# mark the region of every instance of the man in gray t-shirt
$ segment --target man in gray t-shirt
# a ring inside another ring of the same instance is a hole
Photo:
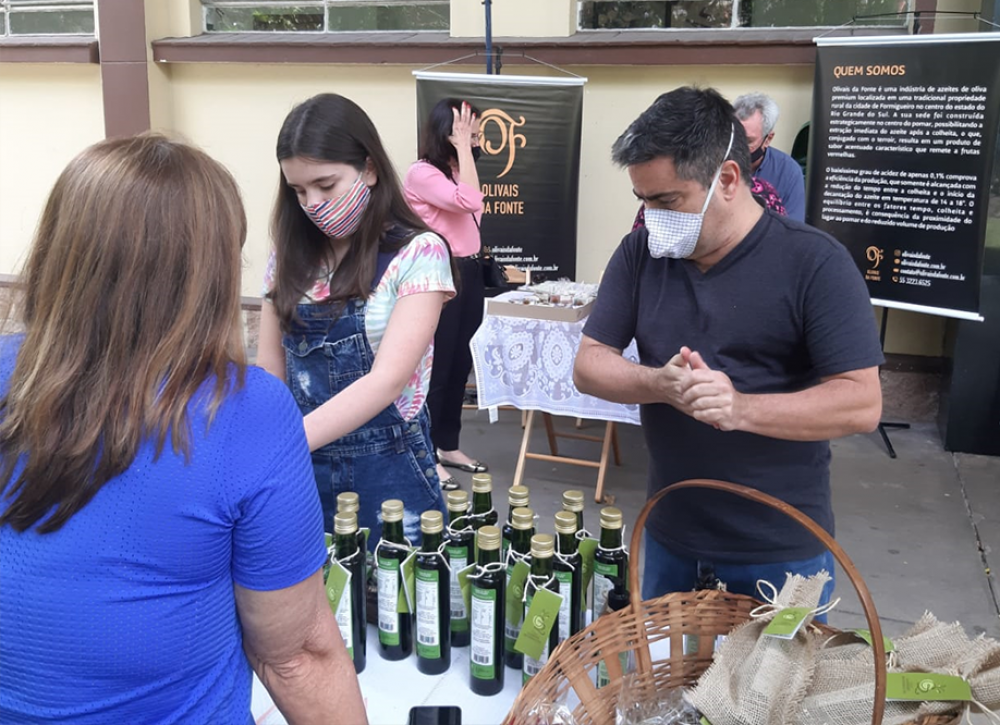
[[[761,209],[750,193],[749,150],[744,130],[729,104],[716,91],[681,88],[660,97],[615,143],[613,159],[628,170],[635,195],[645,203],[645,225],[625,238],[609,263],[576,360],[575,381],[581,391],[614,401],[641,404],[642,423],[650,456],[648,495],[688,478],[715,478],[751,486],[802,509],[832,534],[834,529],[829,482],[829,439],[876,428],[882,408],[878,369],[883,360],[864,282],[845,248],[826,233]],[[724,493],[682,490],[656,507],[648,521],[643,598],[690,589],[709,572],[727,583],[729,590],[752,595],[761,577],[781,586],[786,570],[808,575],[832,567],[832,558],[800,525],[771,510]],[[642,362],[634,365],[620,355],[634,336]]]

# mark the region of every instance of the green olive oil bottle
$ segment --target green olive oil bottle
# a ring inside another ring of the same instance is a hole
[[[443,515],[439,510],[425,511],[421,516],[422,545],[415,562],[415,605],[417,666],[420,672],[430,675],[441,674],[449,669],[451,661],[450,616],[451,610],[450,599],[451,583],[447,555],[443,550]]]

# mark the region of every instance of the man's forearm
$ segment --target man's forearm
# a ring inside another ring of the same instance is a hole
[[[774,438],[795,441],[814,441],[827,440],[872,430],[877,426],[881,413],[881,395],[854,381],[834,379],[796,393],[780,394],[740,395],[742,409],[737,423],[738,429]]]
[[[634,363],[622,357],[620,352],[605,347],[594,347],[580,352],[577,358],[574,369],[574,383],[580,392],[621,404],[642,404],[664,402],[663,394],[658,377],[659,370]]]

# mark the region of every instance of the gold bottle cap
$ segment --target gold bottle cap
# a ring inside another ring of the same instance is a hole
[[[464,513],[468,510],[469,502],[468,492],[462,490],[448,491],[446,498],[448,510],[452,512],[460,512]]]
[[[557,534],[575,534],[577,530],[577,523],[575,514],[569,511],[559,511],[555,516],[555,530]]]
[[[516,507],[527,507],[529,504],[529,491],[528,487],[522,486],[513,486],[509,489],[508,496],[509,505]]]
[[[345,512],[341,511],[336,514],[334,518],[334,522],[335,534],[340,535],[349,535],[357,532],[358,528],[357,521],[357,515],[353,512]]]
[[[537,534],[531,537],[531,556],[534,558],[549,558],[553,556],[555,550],[554,537],[549,534]]]
[[[492,476],[488,473],[478,473],[473,475],[472,480],[472,487],[473,493],[492,493]]]
[[[566,511],[579,512],[584,510],[584,496],[581,490],[568,490],[563,493],[562,498],[563,507]]]
[[[496,550],[500,549],[501,541],[501,531],[498,527],[492,526],[484,526],[477,531],[477,542],[479,550]]]
[[[422,513],[420,522],[422,534],[431,534],[440,533],[443,529],[443,515],[439,510],[426,511]]]
[[[383,502],[381,507],[383,522],[395,522],[402,521],[404,509],[403,502],[397,499],[391,499]]]
[[[344,492],[337,495],[336,501],[337,503],[337,513],[343,512],[345,513],[352,512],[358,512],[359,508],[359,495],[355,492]]]
[[[612,529],[622,529],[622,514],[621,510],[615,507],[606,507],[601,509],[600,516],[600,524],[601,528]]]
[[[528,530],[534,528],[534,513],[531,508],[523,507],[518,507],[513,510],[511,520],[512,528],[522,530]]]

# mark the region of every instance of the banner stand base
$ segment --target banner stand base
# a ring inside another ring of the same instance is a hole
[[[889,457],[893,459],[897,459],[897,454],[887,433],[887,429],[892,429],[905,430],[911,427],[909,423],[880,421],[876,429],[880,435],[887,450]],[[879,335],[880,345],[884,354],[888,311],[888,307],[882,307]]]
[[[877,429],[887,450],[889,456],[893,459],[897,459],[897,454],[885,429],[908,429],[911,427],[909,423],[891,422],[879,422]]]

